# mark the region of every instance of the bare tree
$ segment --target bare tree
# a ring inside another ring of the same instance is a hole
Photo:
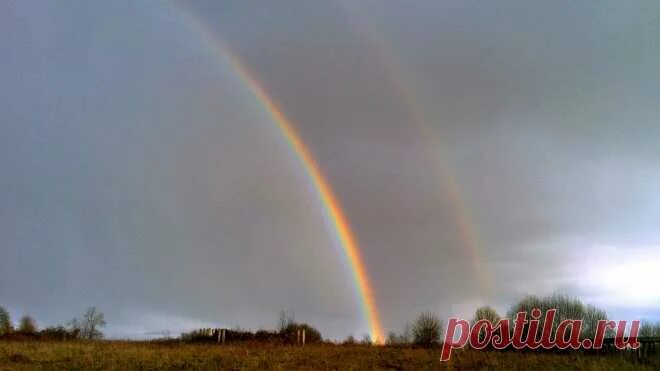
[[[475,315],[471,325],[473,325],[478,321],[483,320],[487,320],[495,326],[500,319],[500,317],[496,310],[489,306],[484,306],[479,308],[475,311]],[[479,334],[479,339],[482,340],[486,337],[486,330],[482,328]]]
[[[295,324],[295,318],[294,313],[293,311],[289,311],[281,310],[279,314],[278,325],[278,332],[282,333],[283,332],[287,330],[291,326]]]
[[[37,328],[36,321],[31,317],[27,315],[25,315],[20,319],[19,324],[18,332],[25,334],[33,334],[37,332]]]
[[[73,332],[77,332],[79,337],[83,339],[93,340],[102,338],[104,336],[99,329],[105,326],[104,314],[98,311],[93,305],[87,309],[83,316],[79,319],[75,319],[71,321],[70,326]]]
[[[489,321],[495,325],[500,319],[500,317],[496,310],[489,306],[479,307],[475,312],[475,316],[473,320],[473,324],[480,320],[484,319]]]
[[[418,317],[414,323],[412,329],[414,345],[417,345],[427,347],[432,347],[438,345],[440,340],[442,329],[442,322],[433,312],[423,312]]]
[[[12,332],[13,328],[12,327],[10,315],[9,313],[4,307],[0,306],[0,336]]]

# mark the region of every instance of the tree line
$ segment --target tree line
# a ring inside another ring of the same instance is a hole
[[[68,322],[66,326],[56,326],[39,329],[36,322],[32,317],[25,315],[19,319],[17,326],[14,325],[7,310],[0,305],[0,338],[6,338],[26,336],[49,339],[78,339],[95,340],[103,338],[101,330],[106,324],[103,314],[94,307],[89,307],[83,315]],[[510,307],[504,318],[509,318],[513,323],[516,313],[524,311],[530,313],[535,307],[543,312],[549,309],[556,309],[556,315],[553,327],[565,319],[577,319],[583,321],[580,338],[586,338],[593,335],[598,321],[608,319],[605,311],[592,305],[586,305],[576,298],[561,294],[555,294],[548,296],[527,295]],[[238,328],[226,329],[224,341],[231,342],[243,341],[276,342],[287,344],[296,344],[298,331],[305,330],[306,342],[310,344],[324,342],[321,333],[313,326],[295,321],[293,313],[281,311],[275,330],[265,330],[249,331]],[[389,332],[385,344],[395,346],[408,346],[431,347],[439,346],[444,334],[444,323],[437,314],[429,311],[420,313],[412,323],[406,325],[401,333]],[[180,335],[179,340],[189,342],[212,342],[218,339],[218,329],[197,329]],[[484,319],[496,324],[502,317],[492,306],[483,306],[476,310],[471,320],[473,324]],[[660,337],[660,322],[655,323],[643,321],[638,333],[638,337]],[[360,344],[367,345],[373,344],[368,334],[358,341],[351,335],[340,343],[346,345]],[[614,337],[613,331],[609,330],[605,337]],[[543,328],[543,317],[538,327]]]
[[[608,320],[606,311],[593,305],[586,305],[576,298],[563,294],[554,294],[547,296],[528,295],[524,297],[510,308],[505,317],[501,317],[497,311],[490,306],[484,306],[477,309],[471,320],[473,324],[480,320],[484,319],[496,324],[501,318],[507,318],[513,323],[518,312],[524,312],[531,313],[532,309],[539,308],[543,314],[549,309],[556,309],[556,315],[552,328],[553,334],[560,322],[567,319],[576,320],[582,320],[583,325],[580,332],[580,339],[593,338],[599,320]],[[386,343],[392,345],[412,345],[428,347],[439,346],[443,335],[444,323],[437,315],[431,312],[423,312],[411,325],[407,325],[402,333],[389,332]],[[638,338],[660,337],[660,322],[642,321],[638,334]],[[605,338],[613,338],[615,334],[614,330],[608,329],[605,334]],[[543,328],[544,324],[543,316],[539,322],[539,328]],[[526,327],[523,332],[523,338],[526,334]],[[514,330],[511,326],[510,331]]]
[[[106,325],[104,314],[99,311],[93,306],[88,308],[81,317],[75,318],[68,322],[66,326],[53,326],[39,329],[36,322],[31,316],[27,315],[22,316],[18,322],[18,326],[14,326],[9,313],[4,307],[0,306],[0,338],[20,338],[24,337],[62,340],[67,339],[74,339],[97,340],[103,338],[103,333],[99,330]]]

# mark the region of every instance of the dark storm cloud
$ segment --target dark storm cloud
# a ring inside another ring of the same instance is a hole
[[[387,328],[398,328],[422,308],[445,314],[466,314],[481,302],[473,281],[474,274],[446,187],[434,172],[433,146],[441,146],[453,170],[482,243],[481,252],[495,289],[488,301],[502,308],[523,293],[561,289],[594,299],[622,316],[656,315],[654,300],[624,309],[603,298],[607,288],[589,286],[593,277],[566,262],[567,256],[585,260],[602,249],[633,259],[654,258],[660,238],[656,226],[660,201],[655,191],[660,184],[658,106],[659,18],[655,3],[589,3],[550,5],[509,2],[496,4],[418,2],[413,5],[377,2],[354,7],[341,3],[233,3],[201,2],[186,5],[234,48],[297,127],[335,189],[358,236]],[[297,160],[266,115],[233,74],[185,20],[178,5],[115,3],[44,4],[0,4],[0,111],[0,301],[16,312],[29,312],[47,324],[68,319],[92,303],[106,310],[113,334],[121,336],[206,325],[272,326],[280,309],[288,307],[332,337],[365,332],[349,269],[323,218],[322,209]],[[430,138],[416,128],[398,87],[406,84],[437,137]]]

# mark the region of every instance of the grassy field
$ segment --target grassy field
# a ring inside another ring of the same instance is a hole
[[[107,369],[111,370],[156,369],[275,369],[279,370],[306,369],[350,370],[401,369],[409,370],[428,369],[576,369],[597,370],[660,369],[658,355],[637,364],[632,357],[619,355],[600,356],[571,353],[563,355],[509,352],[456,351],[449,363],[439,363],[439,350],[432,350],[354,345],[348,346],[319,345],[300,347],[262,344],[229,345],[225,346],[175,343],[166,344],[116,341],[82,342],[0,341],[0,370],[43,369]]]

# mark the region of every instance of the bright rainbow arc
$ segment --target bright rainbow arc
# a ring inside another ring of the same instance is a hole
[[[232,54],[227,53],[236,71],[249,89],[271,116],[300,160],[315,188],[326,210],[327,216],[334,224],[340,243],[346,254],[351,265],[354,276],[369,322],[371,336],[374,342],[379,343],[383,342],[383,335],[373,291],[367,275],[365,266],[359,250],[358,244],[340,204],[328,182],[323,175],[317,163],[309,150],[295,130],[290,122],[245,67]]]
[[[370,334],[372,341],[377,344],[381,344],[385,341],[374,294],[367,274],[365,265],[356,239],[339,201],[312,154],[292,124],[254,76],[234,53],[218,39],[214,35],[211,30],[190,12],[186,12],[190,17],[190,22],[208,44],[212,46],[213,51],[229,62],[233,70],[256,99],[269,114],[300,161],[316,191],[324,207],[327,218],[332,222],[339,241],[351,267],[364,315],[369,324]]]

